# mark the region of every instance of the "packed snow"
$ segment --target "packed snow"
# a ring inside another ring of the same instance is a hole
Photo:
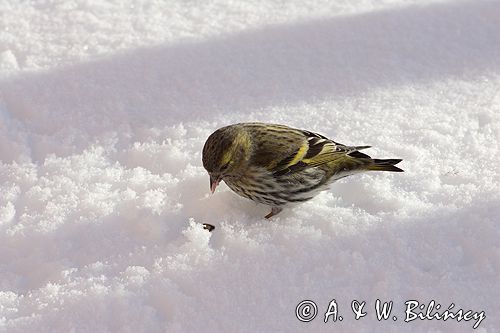
[[[236,332],[500,332],[500,1],[335,0],[291,1],[154,1],[144,0],[84,1],[30,1],[2,0],[0,8],[0,332]],[[371,173],[345,178],[309,202],[284,211],[270,221],[263,219],[270,209],[237,196],[224,185],[210,196],[208,176],[201,163],[201,150],[208,135],[221,126],[242,121],[274,122],[316,131],[346,145],[373,145],[366,153],[379,158],[402,158],[403,173]],[[443,310],[469,312],[469,320],[405,320],[408,300],[416,300],[427,307],[433,299]],[[376,300],[395,303],[389,319],[376,320]],[[318,315],[308,323],[296,317],[315,310],[296,307],[303,300],[315,301]],[[350,304],[365,301],[366,316],[357,320]],[[325,315],[333,299],[343,320]],[[211,234],[203,229],[204,222],[217,227]]]

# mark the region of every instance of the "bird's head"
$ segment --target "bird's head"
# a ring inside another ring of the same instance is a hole
[[[237,177],[243,173],[250,155],[251,142],[246,131],[237,125],[231,125],[217,130],[209,136],[204,146],[202,156],[203,165],[209,174],[210,178],[210,189],[213,194],[220,181],[227,177]]]

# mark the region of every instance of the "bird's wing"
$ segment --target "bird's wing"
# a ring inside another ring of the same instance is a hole
[[[371,146],[347,146],[333,141],[317,133],[306,131],[300,131],[303,136],[301,143],[296,145],[293,150],[287,156],[280,160],[273,166],[272,171],[275,176],[279,176],[292,173],[299,172],[307,168],[316,167],[325,167],[331,175],[343,171],[353,170],[361,167],[369,162],[371,157],[358,151],[361,149],[369,148]]]

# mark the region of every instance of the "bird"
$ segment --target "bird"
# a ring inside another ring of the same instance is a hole
[[[209,136],[204,145],[202,153],[202,163],[210,177],[210,190],[213,194],[220,182],[224,181],[231,190],[241,196],[270,207],[272,211],[264,217],[269,219],[282,211],[284,207],[308,201],[320,192],[329,188],[332,183],[347,176],[369,171],[380,171],[403,172],[403,170],[395,166],[403,159],[375,159],[359,151],[372,147],[367,145],[359,146],[348,146],[334,141],[320,134],[311,131],[294,128],[285,125],[256,122],[248,122],[229,125],[218,129]]]

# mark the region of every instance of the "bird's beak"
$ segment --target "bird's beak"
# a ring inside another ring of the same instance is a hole
[[[212,194],[215,192],[216,188],[219,184],[220,180],[220,178],[215,177],[211,175],[210,176],[210,187]]]

